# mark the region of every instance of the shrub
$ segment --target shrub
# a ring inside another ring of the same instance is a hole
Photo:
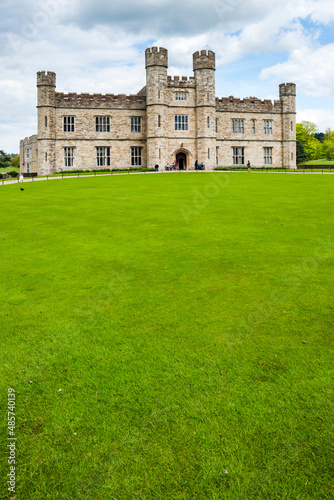
[[[19,173],[18,171],[14,170],[10,171],[7,173],[11,176],[9,177],[17,177]]]

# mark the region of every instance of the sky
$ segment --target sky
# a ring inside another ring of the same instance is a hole
[[[220,98],[232,95],[242,98],[253,96],[263,99],[278,99],[278,84],[288,82],[297,83],[297,121],[307,120],[316,123],[320,132],[334,126],[334,1],[329,0],[242,0],[141,0],[111,1],[101,0],[1,0],[0,7],[0,148],[9,153],[19,153],[19,140],[37,132],[36,107],[36,72],[43,70],[55,71],[57,75],[57,90],[63,92],[119,93],[136,94],[145,84],[145,69],[144,50],[150,46],[167,47],[169,54],[169,75],[192,76],[192,53],[198,50],[211,48],[216,54],[216,96]]]

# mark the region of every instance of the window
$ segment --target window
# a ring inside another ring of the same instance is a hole
[[[30,163],[27,163],[26,166],[26,173],[30,173]]]
[[[218,118],[216,118],[215,123],[215,128],[217,134],[218,132]]]
[[[211,100],[210,99],[210,95],[211,94],[207,93],[207,101]]]
[[[141,132],[141,117],[131,117],[131,132]]]
[[[98,167],[109,166],[110,166],[110,147],[96,147],[96,164]]]
[[[158,127],[162,126],[161,125],[161,117],[162,116],[158,115]]]
[[[264,164],[267,165],[272,164],[272,148],[270,147],[265,147],[264,150]]]
[[[97,116],[96,119],[96,132],[110,132],[110,117],[101,116]]]
[[[161,160],[161,148],[159,148],[159,160]]]
[[[74,132],[75,128],[75,117],[73,116],[64,116],[63,119],[63,131],[66,132]]]
[[[219,161],[219,147],[216,147],[216,165],[218,165]]]
[[[208,159],[210,159],[210,148],[208,148]]]
[[[291,120],[291,131],[293,131],[293,122]]]
[[[158,99],[160,99],[161,93],[160,89],[158,92]]]
[[[263,121],[264,125],[264,134],[272,134],[272,120],[265,120]]]
[[[45,128],[47,128],[48,124],[48,118],[49,117],[45,116]]]
[[[36,149],[36,157],[38,157],[38,149]]]
[[[187,100],[187,93],[185,92],[176,92],[175,95],[175,100]]]
[[[49,160],[48,159],[48,154],[49,153],[45,152],[45,161]]]
[[[255,125],[255,119],[252,119],[252,134],[255,134],[256,130]]]
[[[30,149],[28,148],[26,148],[26,159],[29,159],[30,155]]]
[[[210,118],[208,115],[207,120],[207,128],[210,128]]]
[[[235,133],[244,133],[244,120],[242,119],[232,119],[232,132]]]
[[[75,159],[74,152],[75,148],[73,147],[64,147],[64,166],[67,167],[73,167],[75,163]]]
[[[142,164],[142,148],[140,147],[131,147],[131,165],[134,166],[141,166]]]
[[[233,147],[233,165],[244,165],[244,147]]]
[[[291,152],[291,160],[293,160],[293,152]]]
[[[175,130],[188,130],[188,116],[186,115],[175,115]]]

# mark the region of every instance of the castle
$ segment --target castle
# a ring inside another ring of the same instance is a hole
[[[146,72],[146,86],[135,95],[56,93],[56,73],[43,71],[37,73],[38,101],[38,134],[20,141],[21,171],[27,173],[47,174],[74,169],[152,167],[158,164],[161,171],[175,160],[180,170],[194,170],[196,161],[205,165],[207,171],[219,166],[245,165],[249,159],[252,166],[259,166],[296,168],[295,83],[279,84],[279,100],[262,100],[252,97],[242,99],[231,97],[217,98],[215,94],[215,52],[203,50],[193,54],[194,77],[167,76],[168,52],[165,48],[152,47],[145,50]]]

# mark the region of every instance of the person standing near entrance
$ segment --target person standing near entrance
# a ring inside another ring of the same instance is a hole
[[[21,173],[20,171],[19,182],[23,182],[24,179],[22,171]]]
[[[250,172],[251,165],[249,159],[247,163],[248,172]]]
[[[198,170],[198,160],[196,160],[195,163],[195,170]]]

